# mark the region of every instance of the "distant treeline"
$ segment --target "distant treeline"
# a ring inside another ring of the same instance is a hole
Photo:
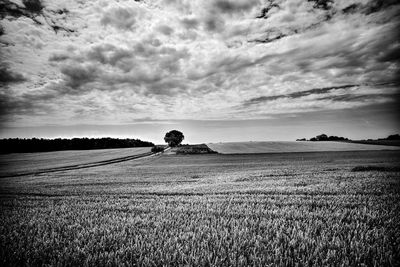
[[[295,140],[297,141],[349,141],[349,139],[344,137],[334,136],[327,136],[326,134],[322,134],[315,137],[313,137],[308,140],[305,138]]]
[[[79,150],[102,149],[120,148],[139,147],[151,147],[155,145],[153,143],[136,139],[126,139],[104,138],[84,138],[62,139],[61,138],[55,139],[41,139],[35,138],[29,139],[12,138],[8,139],[0,139],[0,153],[4,154],[7,153],[42,152],[65,150]]]
[[[322,135],[318,135],[307,140],[306,138],[298,139],[295,140],[298,141],[348,141],[360,143],[368,143],[368,142],[372,143],[382,141],[399,141],[400,139],[400,135],[398,134],[389,135],[387,138],[372,139],[362,140],[351,140],[347,138],[343,137],[333,136],[328,136],[325,134],[320,134]],[[376,143],[379,144],[381,143]]]
[[[386,138],[381,138],[377,140],[400,140],[400,135],[398,134],[392,134],[394,135],[390,135]],[[370,138],[369,140],[371,140]]]

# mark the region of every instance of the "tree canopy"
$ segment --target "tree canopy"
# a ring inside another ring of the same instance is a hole
[[[172,147],[178,146],[184,139],[184,136],[182,132],[176,130],[172,130],[172,131],[167,132],[164,138],[165,142],[168,143],[169,146]]]
[[[138,147],[147,147],[154,146],[153,143],[136,139],[126,139],[104,138],[83,138],[63,139],[59,138],[55,139],[40,139],[36,138],[28,139],[13,138],[11,139],[0,139],[0,148],[1,146],[0,154],[11,153],[40,152],[67,150],[78,150],[101,149],[119,148]]]

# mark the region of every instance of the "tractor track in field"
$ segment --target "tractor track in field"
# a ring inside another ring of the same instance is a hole
[[[118,163],[126,161],[145,158],[162,154],[160,153],[147,152],[141,154],[111,159],[88,163],[82,164],[78,164],[70,165],[59,167],[44,169],[40,169],[35,171],[15,173],[0,175],[0,179],[3,178],[19,177],[22,176],[37,175],[55,172],[66,171],[80,169],[96,167],[101,166]],[[163,150],[165,151],[169,149]]]

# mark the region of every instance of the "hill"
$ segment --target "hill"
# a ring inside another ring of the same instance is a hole
[[[241,154],[264,153],[276,153],[299,152],[311,152],[334,151],[356,151],[379,150],[399,150],[399,147],[361,144],[354,143],[330,141],[308,142],[302,142],[288,141],[284,142],[278,141],[280,142],[239,142],[217,143],[213,143],[207,144],[211,149],[219,153],[226,154]]]
[[[302,138],[295,140],[298,141],[314,141],[312,142],[319,141],[317,142],[324,141],[336,141],[353,143],[364,144],[374,145],[395,146],[400,146],[400,135],[398,134],[389,135],[389,136],[385,138],[361,140],[351,140],[347,138],[343,137],[333,136],[329,136],[325,134],[321,134],[311,138],[307,140],[306,138]]]
[[[166,153],[167,155],[176,154],[180,155],[191,154],[216,154],[217,152],[211,149],[205,144],[198,144],[194,145],[181,145],[177,147],[172,148],[168,151]]]
[[[19,173],[33,173],[53,169],[60,169],[74,166],[78,166],[94,164],[96,163],[116,161],[145,154],[150,154],[151,147],[139,147],[135,148],[109,149],[83,150],[55,151],[51,152],[29,153],[16,153],[0,155],[0,176],[15,175]]]

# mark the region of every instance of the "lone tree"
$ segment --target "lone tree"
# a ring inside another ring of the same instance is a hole
[[[182,132],[176,130],[172,130],[172,131],[167,132],[164,138],[165,142],[168,143],[169,146],[172,147],[178,146],[184,139],[184,136]]]

